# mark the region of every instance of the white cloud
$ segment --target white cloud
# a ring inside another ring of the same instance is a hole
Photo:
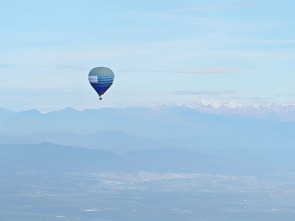
[[[226,67],[212,67],[198,68],[185,71],[185,72],[190,73],[197,73],[202,74],[200,73],[207,74],[216,74],[233,73],[241,73],[241,70],[239,68],[235,67],[228,67],[224,66]]]
[[[231,4],[223,5],[219,5],[204,7],[197,7],[187,8],[175,10],[176,11],[184,12],[193,11],[208,11],[215,10],[226,9],[239,8],[250,7],[262,4],[259,2],[249,2],[247,3]]]
[[[0,64],[0,68],[2,69],[7,68],[16,68],[21,67],[21,65],[11,64]]]
[[[284,43],[288,44],[289,43],[295,43],[295,40],[289,39],[272,39],[274,40],[268,39],[264,39],[266,40],[247,40],[239,42],[241,43],[260,43],[258,44],[263,43],[271,43],[275,44],[277,43],[279,44]]]
[[[177,91],[173,94],[178,95],[218,95],[229,94],[234,93],[234,91],[226,90],[214,90],[216,91],[208,90],[187,90],[183,91]]]
[[[141,73],[139,72],[146,73],[180,73],[199,74],[225,74],[240,73],[244,73],[239,68],[235,67],[205,67],[203,68],[198,68],[182,70],[145,70],[147,71],[139,70],[117,70],[120,72],[130,72]]]

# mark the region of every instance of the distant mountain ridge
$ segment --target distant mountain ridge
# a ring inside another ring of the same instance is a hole
[[[130,151],[145,149],[161,148],[163,142],[158,141],[129,135],[127,133],[120,131],[102,131],[92,134],[77,134],[68,132],[64,133],[55,133],[33,134],[25,135],[20,137],[28,140],[32,143],[39,143],[43,141],[64,145],[76,146],[100,150],[106,150],[111,151],[117,153],[124,153]]]
[[[92,168],[97,171],[108,169],[119,169],[121,161],[117,155],[107,151],[91,150],[83,148],[62,146],[44,142],[40,144],[12,144],[0,145],[0,170],[5,171],[9,170],[18,171],[47,171],[64,173],[62,172],[91,170]]]
[[[262,104],[244,104],[229,102],[210,102],[201,100],[186,104],[172,105],[168,105],[154,106],[155,109],[161,107],[163,108],[177,106],[190,108],[203,113],[222,115],[231,116],[245,117],[249,118],[270,119],[274,119],[284,121],[295,121],[295,104],[278,104],[274,103]]]
[[[148,108],[144,107],[130,108],[108,108],[79,111],[71,108],[67,108],[60,111],[56,111],[47,113],[41,113],[35,110],[19,112],[17,113],[8,111],[0,112],[0,131],[4,132],[6,137],[0,137],[0,143],[39,143],[45,141],[58,144],[73,146],[78,146],[96,149],[109,150],[118,153],[125,153],[130,151],[150,149],[169,149],[178,148],[195,151],[201,151],[205,153],[212,152],[239,149],[275,149],[279,148],[288,149],[294,148],[295,144],[295,122],[286,122],[275,119],[268,119],[246,118],[235,116],[228,116],[204,113],[198,111],[192,108],[179,106],[169,106],[167,107],[154,107]]]
[[[117,109],[121,110],[126,109],[149,109],[156,110],[173,108],[177,107],[182,108],[187,108],[192,109],[199,112],[211,114],[224,115],[228,116],[229,115],[252,118],[258,118],[265,119],[269,118],[286,121],[295,121],[295,104],[279,104],[275,103],[259,104],[245,104],[229,102],[219,102],[199,100],[197,101],[185,104],[175,104],[153,105],[139,107],[119,108],[102,108],[105,109]],[[37,114],[42,113],[35,109],[28,110],[24,111],[15,112],[4,108],[0,108],[0,116],[4,115],[21,114]],[[87,109],[83,110],[78,110],[71,107],[66,107],[60,110],[48,112],[41,112],[44,114],[55,114],[59,112],[66,114],[73,114],[76,112],[80,112],[87,111]],[[88,109],[92,111],[96,109]]]
[[[52,172],[56,173],[79,172],[84,172],[93,173],[103,171],[124,171],[137,172],[141,171],[162,172],[187,172],[210,173],[220,174],[241,173],[254,173],[262,170],[266,172],[272,172],[275,170],[281,170],[287,167],[289,171],[295,170],[295,164],[291,158],[295,151],[287,152],[268,151],[267,153],[261,152],[235,153],[226,153],[203,154],[177,149],[160,149],[130,152],[123,155],[117,155],[109,151],[93,150],[83,148],[58,145],[45,142],[40,144],[12,144],[0,145],[0,170],[2,173],[19,172]]]
[[[35,143],[30,141],[29,141],[25,139],[23,139],[19,137],[11,136],[4,133],[0,132],[0,144],[20,144],[31,143]]]

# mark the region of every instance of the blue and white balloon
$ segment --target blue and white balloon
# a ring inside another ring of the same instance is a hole
[[[104,67],[98,67],[94,68],[90,71],[88,76],[89,82],[94,89],[96,91],[100,98],[100,100],[102,99],[101,97],[110,87],[113,83],[114,79],[114,74],[112,70],[108,68]]]

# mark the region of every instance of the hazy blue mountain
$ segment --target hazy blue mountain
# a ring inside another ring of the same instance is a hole
[[[25,139],[20,138],[18,137],[7,135],[1,132],[0,133],[0,144],[17,144],[32,143],[32,142]]]
[[[71,147],[51,144],[46,142],[39,144],[14,144],[0,145],[0,167],[2,172],[17,171],[42,171],[57,172],[64,173],[62,172],[81,171],[97,171],[115,169],[121,169],[121,159],[116,155],[110,152],[105,151],[93,150],[83,148]]]
[[[255,174],[262,171],[267,172],[282,170],[294,171],[295,165],[293,158],[295,151],[271,151],[241,152],[206,154],[193,152],[177,149],[163,149],[139,151],[130,152],[123,155],[117,155],[109,151],[94,150],[83,148],[58,145],[47,143],[39,144],[12,144],[0,145],[0,167],[2,172],[16,171],[43,171],[63,173],[70,172],[78,172],[117,171],[135,171],[170,172],[190,172],[224,174],[235,174],[239,173],[250,174]]]
[[[263,119],[234,117],[202,113],[190,108],[184,107],[169,107],[160,109],[140,108],[126,108],[122,109],[108,108],[79,111],[69,108],[58,111],[43,114],[35,110],[9,114],[9,117],[0,117],[0,130],[7,134],[27,140],[32,139],[32,142],[39,142],[46,141],[65,145],[89,147],[99,149],[111,150],[120,153],[135,150],[152,149],[159,148],[166,149],[168,148],[173,149],[178,148],[207,153],[219,151],[241,149],[246,148],[250,150],[261,149],[267,150],[272,149],[292,149],[295,145],[295,122],[285,122],[272,119]]]
[[[8,110],[9,109],[0,108],[0,121],[4,121],[9,119],[10,117],[15,115],[15,112]]]
[[[130,151],[139,150],[150,149],[161,148],[165,145],[165,141],[161,141],[144,138],[129,135],[123,132],[117,131],[102,131],[92,134],[86,134],[64,133],[55,133],[35,134],[23,135],[22,137],[33,142],[39,142],[39,143],[44,141],[63,145],[84,147],[93,149],[106,150],[111,151],[117,153],[125,153]]]
[[[227,121],[221,117],[214,115],[200,113],[188,108],[180,108],[171,108],[158,110],[154,110],[147,108],[137,108],[115,109],[107,108],[92,110],[79,111],[68,108],[60,111],[50,112],[46,114],[42,114],[35,110],[21,112],[17,113],[11,118],[2,121],[0,127],[2,131],[8,134],[26,134],[39,133],[62,132],[85,133],[95,133],[100,131],[113,130],[126,132],[132,135],[137,135],[145,137],[156,137],[160,138],[167,137],[179,137],[193,135],[197,132],[201,132],[205,123],[209,126],[213,124],[216,125]]]

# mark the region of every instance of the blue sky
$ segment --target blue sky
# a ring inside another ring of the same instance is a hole
[[[80,109],[106,107],[146,105],[173,103],[188,103],[197,100],[244,103],[294,103],[295,62],[295,6],[294,1],[288,0],[277,1],[271,0],[252,1],[218,0],[203,1],[199,0],[178,1],[174,0],[127,1],[54,1],[0,1],[0,99],[1,107],[16,110],[30,109],[53,110],[69,106]],[[98,97],[88,83],[87,74],[95,66],[107,66],[115,72],[116,78],[113,86],[105,95],[102,102],[98,102]]]

